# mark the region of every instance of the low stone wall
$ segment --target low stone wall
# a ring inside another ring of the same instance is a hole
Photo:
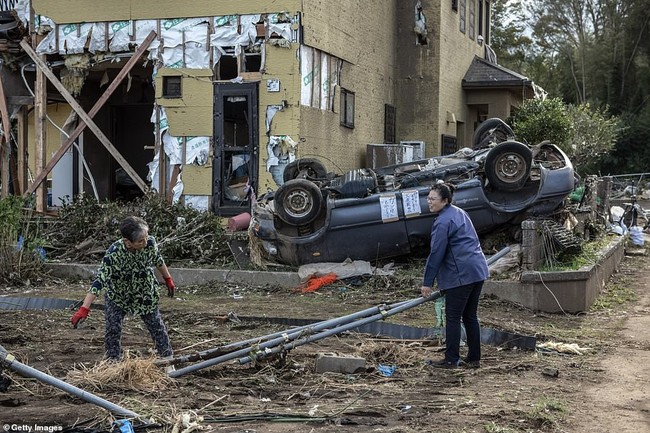
[[[609,278],[617,268],[625,254],[625,237],[619,237],[614,239],[604,250],[597,264],[584,266],[578,270],[574,271],[545,272],[533,271],[523,271],[519,281],[486,281],[483,293],[494,295],[502,299],[512,301],[534,310],[548,312],[560,312],[575,313],[588,310],[591,306]]]

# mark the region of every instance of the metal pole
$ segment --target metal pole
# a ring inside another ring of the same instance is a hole
[[[263,358],[268,355],[291,349],[297,346],[322,339],[369,323],[383,319],[387,317],[417,306],[423,303],[435,300],[444,295],[440,291],[436,291],[427,297],[420,297],[406,302],[401,305],[382,311],[378,314],[371,316],[327,330],[323,332],[295,340],[281,346],[277,346],[272,349],[259,350],[253,355],[244,357],[239,359],[240,364],[245,364],[255,359]]]
[[[294,332],[284,333],[280,336],[260,344],[256,347],[263,349],[296,339],[306,334],[322,330],[339,324],[367,316],[375,311],[383,312],[386,306],[376,306],[338,318],[332,319],[317,323]],[[240,357],[249,353],[255,349],[252,347],[247,347],[238,350],[182,368],[169,373],[170,377],[174,378],[211,366]],[[405,305],[409,301],[403,301],[387,307],[393,308]]]
[[[179,356],[174,358],[156,361],[156,365],[167,365],[171,364],[176,365],[183,363],[192,362],[203,359],[210,359],[222,354],[229,353],[237,349],[245,347],[249,347],[253,344],[258,344],[263,341],[289,334],[302,331],[307,328],[311,328],[324,322],[325,321],[321,321],[280,331],[263,336],[237,342],[231,343],[227,345],[191,354]],[[370,314],[374,313],[378,307],[373,307],[361,312],[355,313],[355,319],[361,313]],[[408,301],[403,301],[390,306],[393,307]],[[342,318],[337,319],[329,319],[328,322],[332,320],[341,320]]]
[[[488,266],[492,266],[491,265],[511,251],[510,247],[506,247],[504,248],[488,258],[487,261]]]
[[[0,363],[1,363],[14,370],[22,376],[34,378],[42,382],[53,386],[71,394],[83,400],[101,407],[117,415],[134,418],[143,418],[138,414],[119,406],[67,383],[63,381],[17,361],[13,355],[9,353],[0,345]]]

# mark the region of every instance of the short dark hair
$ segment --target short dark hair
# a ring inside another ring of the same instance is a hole
[[[133,216],[128,216],[121,222],[120,227],[120,232],[123,238],[127,239],[132,242],[139,240],[144,232],[148,231],[149,227],[145,220],[139,217]]]
[[[430,187],[430,191],[436,191],[439,195],[441,199],[446,199],[450,204],[453,199],[454,188],[455,189],[453,185],[445,183],[436,183]]]

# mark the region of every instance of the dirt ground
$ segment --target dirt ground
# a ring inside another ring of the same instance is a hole
[[[201,431],[238,432],[318,432],[339,431],[362,432],[650,432],[650,401],[647,393],[650,375],[650,256],[626,256],[618,272],[612,277],[591,311],[576,315],[538,313],[488,296],[481,300],[480,311],[483,326],[536,337],[539,344],[552,342],[579,349],[582,354],[545,350],[529,351],[484,345],[481,369],[438,370],[427,366],[425,361],[442,357],[440,340],[397,340],[357,334],[338,335],[290,350],[284,357],[241,366],[235,359],[145,389],[128,383],[81,383],[77,386],[150,419],[156,426],[147,431],[170,431],[182,414]],[[376,305],[418,297],[416,285],[403,278],[375,277],[360,287],[333,285],[311,294],[266,287],[221,286],[181,287],[176,299],[162,298],[161,307],[177,355],[189,354],[289,328],[264,322],[232,322],[222,320],[231,311],[240,316],[256,316],[328,319]],[[0,311],[0,344],[24,363],[64,380],[83,366],[93,367],[103,356],[103,313],[96,309],[81,329],[70,329],[70,311]],[[8,391],[0,392],[0,420],[6,431],[28,431],[25,426],[34,426],[41,431],[56,431],[62,428],[109,430],[113,417],[106,411],[54,388],[5,370],[11,381]],[[65,282],[45,279],[42,286],[28,289],[0,288],[0,295],[35,296],[82,299],[88,282]],[[357,374],[314,373],[315,358],[321,352],[365,357],[367,370]],[[153,344],[138,318],[127,320],[122,345],[135,356],[147,357]],[[388,322],[424,327],[435,322],[434,305],[426,304],[387,319]],[[393,376],[383,376],[377,368],[381,365],[396,366]]]

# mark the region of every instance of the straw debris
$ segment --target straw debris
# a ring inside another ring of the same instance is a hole
[[[172,385],[174,381],[159,367],[154,364],[155,358],[136,358],[126,355],[123,361],[117,362],[104,360],[89,368],[82,365],[68,373],[67,378],[72,385],[82,385],[86,387],[91,387],[96,390],[128,390],[147,393],[162,390]]]

